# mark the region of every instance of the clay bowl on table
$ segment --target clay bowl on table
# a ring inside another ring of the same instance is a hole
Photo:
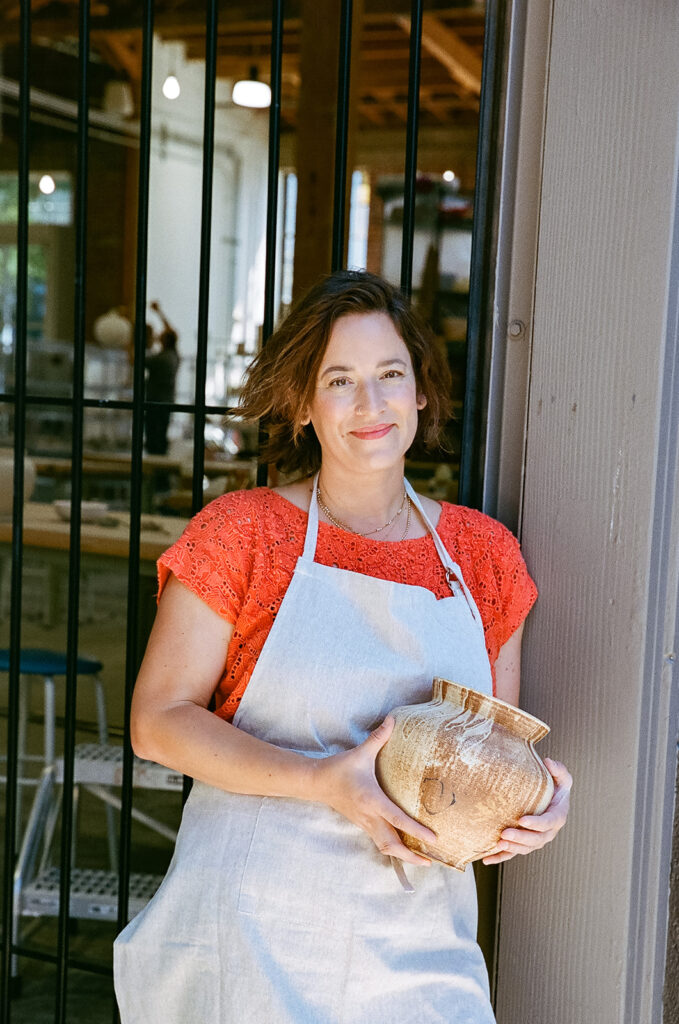
[[[377,780],[388,796],[414,819],[435,831],[438,841],[425,844],[402,832],[401,837],[407,847],[459,870],[493,850],[503,829],[515,826],[523,814],[540,814],[549,806],[554,790],[553,779],[532,745],[549,733],[549,727],[538,719],[498,699],[437,677],[433,683],[432,701],[396,708],[391,713],[396,722],[392,735],[378,755],[376,763]]]

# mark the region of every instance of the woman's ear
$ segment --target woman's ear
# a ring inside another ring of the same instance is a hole
[[[425,394],[418,394],[416,401],[416,406],[419,411],[425,408],[427,404],[427,400]]]
[[[300,421],[300,426],[305,427],[311,423],[311,417],[307,409]]]

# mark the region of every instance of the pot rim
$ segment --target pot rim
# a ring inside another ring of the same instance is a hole
[[[473,710],[478,710],[502,724],[512,723],[521,725],[527,739],[531,742],[536,742],[542,739],[550,732],[550,728],[545,722],[533,715],[499,698],[460,684],[440,676],[435,676],[433,682],[433,697],[439,695],[444,699],[444,691],[452,690],[456,691],[459,698],[459,703],[466,708],[471,704],[475,706]]]

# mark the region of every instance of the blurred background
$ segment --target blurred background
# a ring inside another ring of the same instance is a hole
[[[192,0],[155,0],[150,74],[143,61],[142,4],[93,0],[90,5],[89,101],[84,262],[84,393],[81,465],[73,466],[77,248],[79,4],[70,0],[32,0],[29,57],[31,90],[28,147],[28,245],[23,318],[18,316],[20,81],[25,72],[19,0],[1,0],[0,63],[0,647],[9,648],[12,574],[12,486],[18,340],[26,333],[24,545],[22,566],[21,649],[65,654],[68,649],[70,502],[74,474],[78,474],[83,502],[78,575],[78,653],[98,666],[78,676],[76,743],[112,749],[116,768],[94,770],[79,746],[75,755],[92,774],[79,789],[74,863],[94,879],[72,916],[71,951],[98,965],[99,975],[73,969],[68,987],[72,1020],[111,1019],[110,944],[116,929],[116,860],[111,849],[117,818],[126,697],[134,664],[141,656],[155,612],[155,558],[178,537],[197,504],[256,483],[258,432],[234,415],[245,368],[264,340],[271,92],[272,4],[258,1],[219,5],[216,34],[206,34],[207,7]],[[406,472],[417,487],[435,497],[456,501],[465,392],[467,323],[486,9],[483,2],[428,2],[422,5],[414,217],[410,237],[413,302],[428,319],[452,370],[455,412],[444,451],[411,453]],[[331,263],[342,5],[340,0],[288,0],[283,9],[279,156],[270,287],[273,325]],[[350,89],[346,114],[346,203],[344,264],[401,281],[409,99],[415,85],[411,71],[411,3],[399,0],[360,0],[351,7]],[[46,704],[48,671],[42,663],[22,675],[23,726],[16,843],[33,842],[14,918],[20,948],[43,954],[43,962],[22,957],[14,962],[15,1020],[54,1019],[37,1008],[53,1001],[59,869],[60,793],[66,712],[64,678],[56,675],[54,706]],[[152,877],[133,906],[141,905],[168,864],[181,807],[181,781],[165,775],[136,778],[131,794],[131,872]],[[214,146],[204,368],[204,393],[198,395],[206,54],[215,45]],[[146,401],[140,493],[133,501],[135,334],[143,331]],[[140,277],[138,239],[140,200],[148,215],[146,264]],[[4,743],[9,705],[6,673],[0,688],[0,721]],[[37,780],[46,759],[56,773],[43,797]],[[150,89],[151,123],[141,124],[144,75]],[[131,581],[129,555],[131,536],[139,543],[138,571]],[[149,141],[148,189],[140,181],[140,154]],[[30,832],[27,815],[38,792],[38,820]],[[142,279],[146,293],[141,327],[138,288]],[[135,590],[132,654],[129,602]],[[55,750],[44,752],[52,722]],[[52,870],[41,896],[34,885]],[[194,484],[197,449],[203,478]]]

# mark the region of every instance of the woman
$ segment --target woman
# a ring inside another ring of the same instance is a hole
[[[434,445],[449,414],[447,369],[426,329],[395,289],[368,273],[340,272],[320,282],[298,306],[252,365],[242,396],[243,416],[264,418],[270,434],[266,457],[300,479],[280,487],[224,495],[196,516],[181,539],[161,558],[158,614],[137,683],[132,710],[132,742],[137,753],[194,777],[172,864],[157,895],[116,942],[116,988],[124,1024],[165,1024],[394,1022],[490,1024],[493,1020],[485,968],[476,940],[476,903],[472,869],[459,873],[430,862],[401,843],[396,828],[425,839],[433,834],[399,810],[380,789],[374,775],[375,756],[392,731],[391,707],[429,698],[434,674],[488,691],[515,703],[518,697],[521,629],[536,593],[514,540],[503,527],[479,513],[418,496],[404,480],[404,458],[414,439]],[[570,778],[563,766],[549,761],[557,791],[547,812],[505,832],[485,863],[497,863],[550,842],[566,819]],[[413,891],[406,894],[390,864],[405,862]]]

